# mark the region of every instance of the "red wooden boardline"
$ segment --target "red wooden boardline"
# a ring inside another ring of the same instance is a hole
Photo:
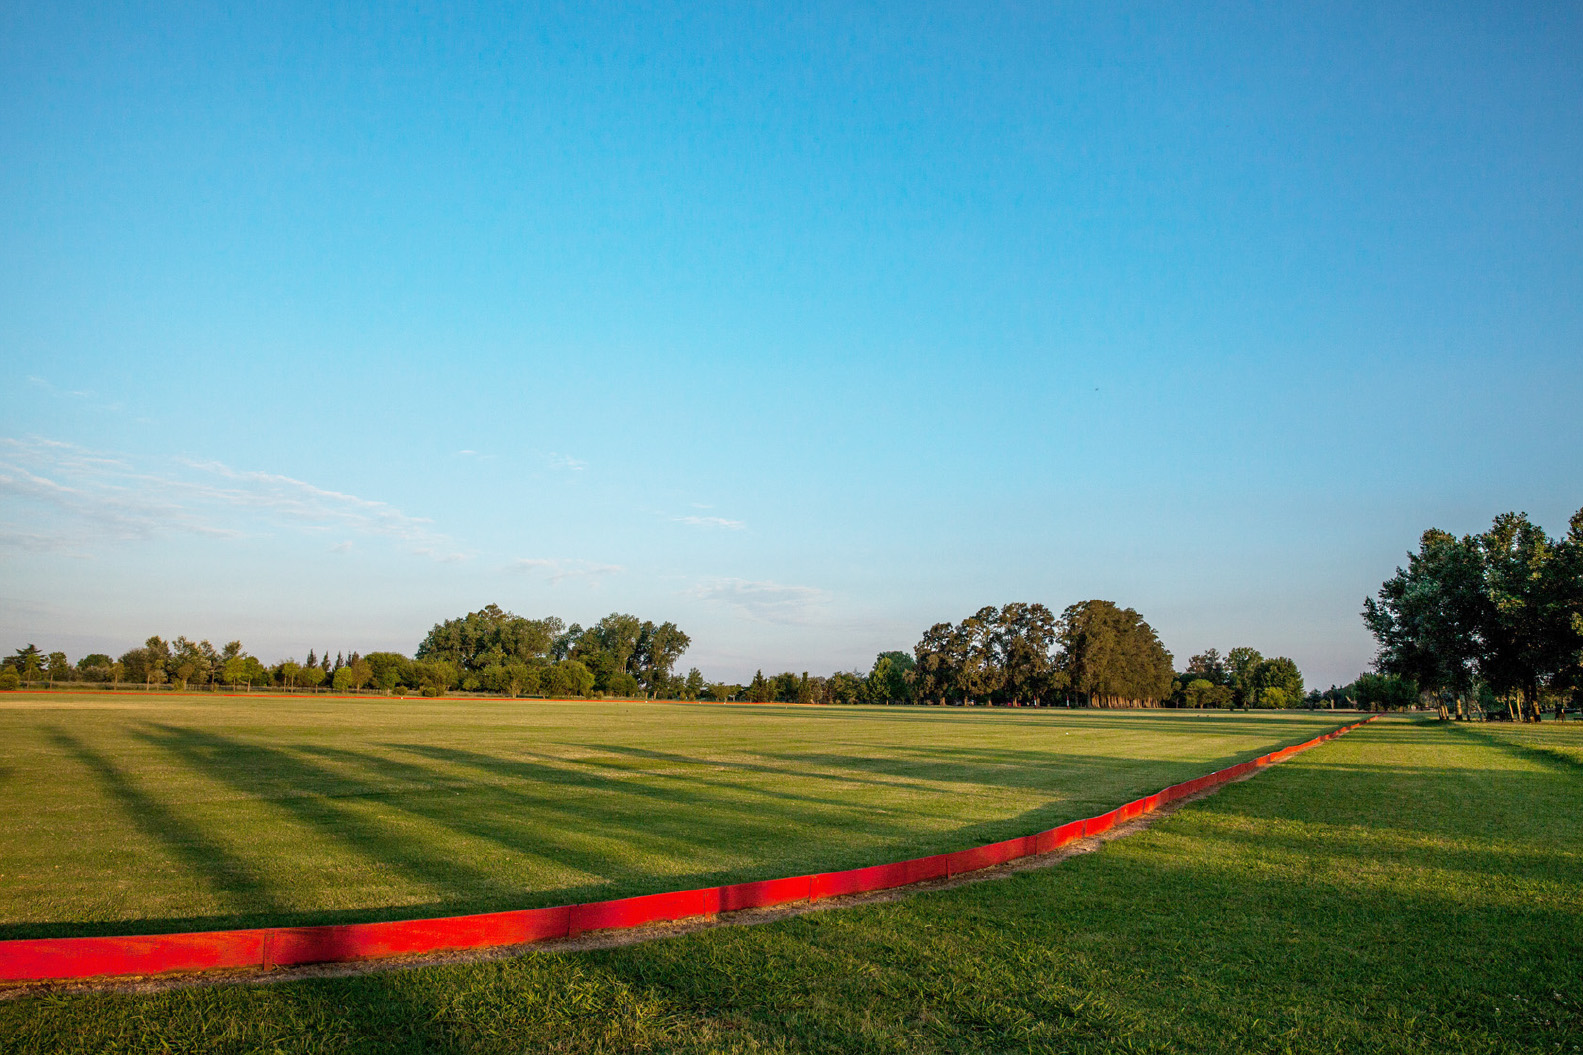
[[[648,924],[888,889],[968,873],[1054,850],[1209,788],[1232,781],[1372,721],[1373,716],[1302,743],[1172,786],[1101,815],[1075,821],[1035,834],[946,854],[840,871],[554,907],[432,919],[353,924],[130,936],[0,940],[0,982],[39,982],[240,968],[267,968],[518,945],[574,937],[593,931],[628,929]]]

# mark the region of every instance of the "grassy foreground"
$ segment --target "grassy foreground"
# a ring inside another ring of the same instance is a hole
[[[0,1004],[0,1046],[14,1052],[518,1052],[522,1051],[831,1052],[1576,1052],[1583,1040],[1583,767],[1564,758],[1583,738],[1583,726],[1531,729],[1517,745],[1499,733],[1390,720],[1360,730],[1185,809],[1154,828],[1053,868],[873,907],[817,913],[757,928],[725,928],[624,949],[264,986],[231,986],[156,994],[31,998]]]
[[[1077,712],[890,708],[713,707],[704,705],[487,700],[417,700],[4,694],[0,704],[0,938],[144,932],[443,915],[564,903],[849,867],[956,849],[1046,828],[1342,724],[1344,716]]]

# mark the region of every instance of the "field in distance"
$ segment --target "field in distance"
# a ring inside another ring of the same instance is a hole
[[[548,905],[844,868],[952,850],[1043,829],[1336,727],[1349,719],[1322,713],[1126,712],[1004,709],[744,707],[603,701],[239,699],[207,695],[16,694],[0,700],[0,939],[422,917]]]

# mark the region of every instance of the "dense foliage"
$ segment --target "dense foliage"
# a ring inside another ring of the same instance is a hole
[[[1380,675],[1395,677],[1439,703],[1443,716],[1489,710],[1480,701],[1491,696],[1514,718],[1538,720],[1542,707],[1551,706],[1560,717],[1568,704],[1583,705],[1583,509],[1571,518],[1568,534],[1554,539],[1522,513],[1502,513],[1485,533],[1458,537],[1435,528],[1422,534],[1418,551],[1364,604],[1363,619],[1380,645],[1375,666]]]
[[[1058,618],[1044,604],[1020,602],[982,608],[959,622],[934,624],[911,651],[880,652],[868,671],[837,671],[827,676],[787,671],[766,676],[760,669],[747,684],[708,682],[695,667],[682,677],[673,671],[691,639],[672,622],[657,623],[614,612],[586,629],[554,617],[527,619],[493,605],[434,625],[411,657],[395,652],[316,654],[265,665],[234,640],[218,650],[205,640],[152,638],[116,659],[94,653],[72,666],[62,652],[45,655],[32,644],[4,660],[0,688],[74,681],[145,687],[328,690],[339,693],[415,691],[435,696],[453,690],[518,696],[647,698],[819,704],[888,704],[1143,707],[1295,707],[1307,701],[1298,667],[1287,657],[1265,658],[1253,648],[1234,648],[1223,659],[1214,648],[1192,658],[1185,673],[1172,675],[1172,656],[1138,612],[1103,599],[1069,605]]]
[[[1294,661],[1286,657],[1265,658],[1258,650],[1247,647],[1232,648],[1224,657],[1213,647],[1191,658],[1185,672],[1177,676],[1172,688],[1172,701],[1175,706],[1245,708],[1250,707],[1287,708],[1318,701],[1305,696],[1303,678]]]

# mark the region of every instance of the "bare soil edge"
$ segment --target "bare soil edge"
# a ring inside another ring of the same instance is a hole
[[[620,947],[727,926],[756,926],[810,913],[892,902],[918,894],[1002,879],[1017,872],[1052,867],[1069,858],[1098,851],[1106,843],[1144,831],[1188,805],[1257,775],[1269,766],[1166,805],[1095,836],[1086,837],[1053,851],[944,879],[931,880],[885,890],[790,903],[786,905],[648,924],[635,928],[587,933],[578,937],[488,948],[277,968],[247,968],[151,976],[120,976],[113,979],[0,984],[0,1001],[30,996],[100,993],[144,994],[223,984],[270,984],[308,979],[346,977],[440,965],[482,963],[537,953],[571,953]]]

